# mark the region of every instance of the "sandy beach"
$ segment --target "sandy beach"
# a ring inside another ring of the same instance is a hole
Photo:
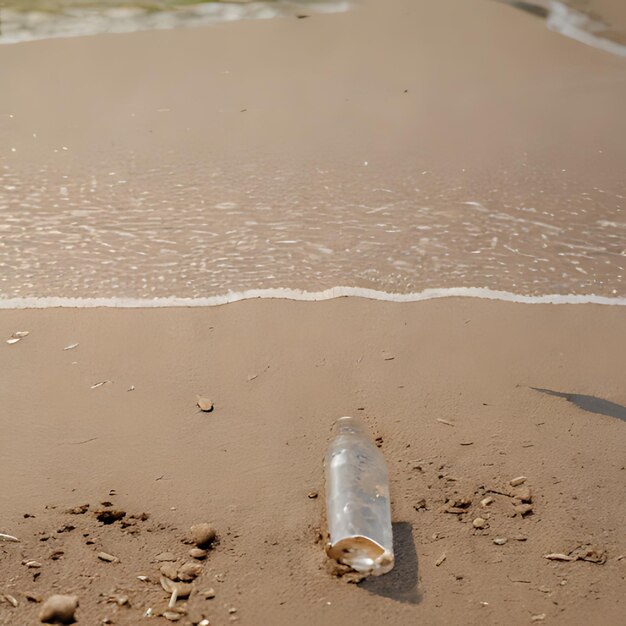
[[[0,540],[0,625],[36,625],[43,602],[52,594],[78,595],[77,624],[263,624],[544,624],[618,626],[624,619],[625,540],[626,308],[625,264],[626,61],[549,31],[543,19],[493,1],[366,0],[341,13],[226,23],[193,29],[46,40],[0,46],[0,396],[0,532],[20,541]],[[392,573],[356,584],[330,567],[324,552],[324,491],[322,463],[334,420],[343,415],[363,416],[389,465],[396,554]],[[190,598],[178,598],[170,615],[160,575],[188,564]],[[317,302],[254,298],[236,302],[247,290],[309,298],[341,286],[352,296]],[[205,555],[194,551],[190,525],[213,524],[218,538]],[[626,22],[619,2],[596,3],[618,25]],[[212,399],[211,413],[197,408],[197,395]],[[432,294],[471,295],[414,301]]]
[[[248,624],[396,623],[528,623],[538,614],[551,624],[619,624],[624,610],[621,590],[625,575],[623,418],[585,412],[565,399],[534,391],[532,387],[590,395],[626,405],[623,384],[626,325],[622,307],[514,304],[455,299],[401,305],[348,298],[318,303],[251,301],[204,309],[2,311],[1,335],[29,329],[29,336],[0,350],[3,406],[1,530],[19,537],[22,543],[2,544],[2,590],[19,600],[18,608],[0,604],[2,624],[33,623],[40,606],[25,595],[42,598],[55,591],[80,596],[79,623],[138,624],[146,610],[165,611],[168,597],[158,584],[159,554],[189,562],[187,539],[190,524],[206,521],[214,524],[220,540],[207,559],[188,603],[187,624],[205,618],[222,625],[234,617]],[[328,575],[318,534],[323,525],[323,457],[334,418],[346,414],[362,415],[381,444],[390,469],[398,567],[385,577],[356,586]],[[94,516],[107,500],[130,515],[149,514],[149,520],[103,525]],[[526,475],[533,511],[516,515],[509,480]],[[582,547],[601,562],[547,560],[545,554],[574,552]],[[196,394],[209,395],[216,406],[210,414],[196,408]],[[119,563],[101,562],[96,555],[102,551],[119,558]],[[64,512],[85,503],[91,506],[82,516]],[[128,596],[130,606],[117,606],[109,597]],[[37,570],[21,564],[30,558],[42,564]],[[485,529],[473,529],[477,516],[486,520]],[[200,592],[213,588],[216,597],[207,601]],[[458,500],[464,508],[454,513],[447,512]]]

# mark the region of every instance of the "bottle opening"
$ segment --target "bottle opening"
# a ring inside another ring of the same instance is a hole
[[[342,539],[335,544],[329,546],[327,551],[328,556],[341,563],[347,565],[359,573],[378,575],[386,573],[392,569],[393,565],[393,556],[386,551],[382,546],[373,540],[365,536],[355,535],[357,536],[347,537]]]
[[[366,432],[365,426],[361,419],[349,416],[345,416],[338,419],[335,424],[335,430],[337,434],[349,434],[362,433]]]

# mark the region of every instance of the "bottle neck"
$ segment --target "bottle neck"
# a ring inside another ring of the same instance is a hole
[[[354,434],[367,434],[367,430],[364,423],[359,418],[349,417],[343,417],[338,419],[335,425],[335,431],[337,435]]]

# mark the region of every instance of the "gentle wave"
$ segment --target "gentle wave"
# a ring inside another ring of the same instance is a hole
[[[413,293],[392,293],[364,288],[339,286],[315,292],[286,288],[255,289],[201,298],[165,297],[151,299],[137,298],[91,298],[41,297],[0,299],[0,309],[87,308],[150,308],[218,306],[249,299],[278,299],[302,301],[321,301],[344,297],[355,297],[390,302],[413,302],[452,297],[477,298],[527,304],[590,304],[626,306],[626,297],[610,297],[594,295],[555,294],[536,296],[525,295],[483,288],[466,287],[431,289]]]

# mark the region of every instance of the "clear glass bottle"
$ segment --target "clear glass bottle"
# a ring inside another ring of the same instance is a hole
[[[342,417],[335,423],[335,436],[329,446],[325,460],[327,521],[329,536],[327,552],[330,557],[361,573],[379,575],[389,572],[393,567],[394,561],[388,473],[383,454],[372,441],[362,420],[351,417]]]

